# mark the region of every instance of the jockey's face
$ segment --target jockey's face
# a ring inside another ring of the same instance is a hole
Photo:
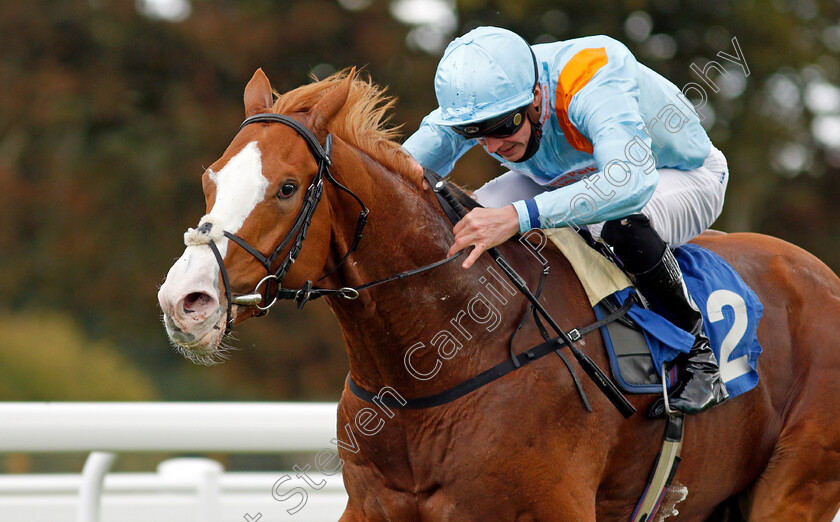
[[[529,117],[525,117],[525,123],[514,134],[504,137],[498,137],[486,136],[478,139],[478,141],[485,149],[489,154],[497,154],[506,160],[511,162],[515,162],[521,159],[525,153],[532,131],[532,124]],[[541,96],[540,89],[535,89],[535,97],[533,103],[534,107],[539,108],[541,101]]]
[[[508,161],[514,162],[520,159],[524,155],[531,133],[531,123],[526,117],[526,121],[517,132],[510,136],[501,138],[493,137],[487,137],[479,138],[479,143],[483,145],[489,154],[497,154]]]

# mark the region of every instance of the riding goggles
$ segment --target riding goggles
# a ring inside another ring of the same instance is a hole
[[[528,109],[530,104],[529,104],[502,115],[481,121],[459,126],[452,126],[452,129],[458,134],[469,139],[475,139],[484,137],[503,138],[508,137],[516,133],[523,125],[526,119]]]

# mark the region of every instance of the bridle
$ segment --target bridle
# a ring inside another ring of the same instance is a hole
[[[350,300],[359,298],[359,291],[433,269],[457,258],[460,253],[428,265],[355,287],[344,287],[336,289],[313,287],[312,281],[307,280],[300,289],[283,288],[282,283],[300,251],[315,212],[323,194],[325,179],[339,189],[347,193],[356,200],[362,209],[358,217],[354,240],[343,257],[321,280],[335,272],[358,247],[370,211],[357,195],[337,181],[331,173],[331,135],[327,134],[324,147],[305,125],[286,115],[271,113],[261,113],[246,118],[239,127],[240,132],[245,126],[254,123],[281,123],[294,129],[307,144],[317,163],[318,170],[307,189],[300,209],[292,226],[278,246],[267,256],[235,234],[223,230],[223,235],[247,251],[263,265],[268,275],[260,280],[251,293],[233,296],[225,263],[213,239],[207,241],[219,266],[227,303],[226,335],[232,330],[234,320],[232,312],[232,305],[252,306],[260,310],[259,316],[265,315],[278,300],[294,300],[300,309],[310,300],[325,296],[335,296]],[[198,226],[197,232],[209,238],[213,223],[205,221]],[[272,272],[271,267],[291,243],[290,249],[276,271]]]

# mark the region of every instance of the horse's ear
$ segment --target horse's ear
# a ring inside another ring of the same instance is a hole
[[[344,81],[327,94],[311,109],[309,126],[316,135],[320,137],[325,137],[327,133],[327,125],[338,112],[345,104],[355,77],[356,71],[354,66],[348,74]]]
[[[244,95],[245,113],[247,117],[257,113],[265,112],[272,107],[272,93],[270,83],[267,77],[261,69],[257,69],[252,78],[247,85],[245,89]]]

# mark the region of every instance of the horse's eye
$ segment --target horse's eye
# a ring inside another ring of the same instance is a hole
[[[287,198],[291,196],[295,192],[297,188],[295,184],[291,183],[286,183],[279,190],[277,195],[280,197]]]

